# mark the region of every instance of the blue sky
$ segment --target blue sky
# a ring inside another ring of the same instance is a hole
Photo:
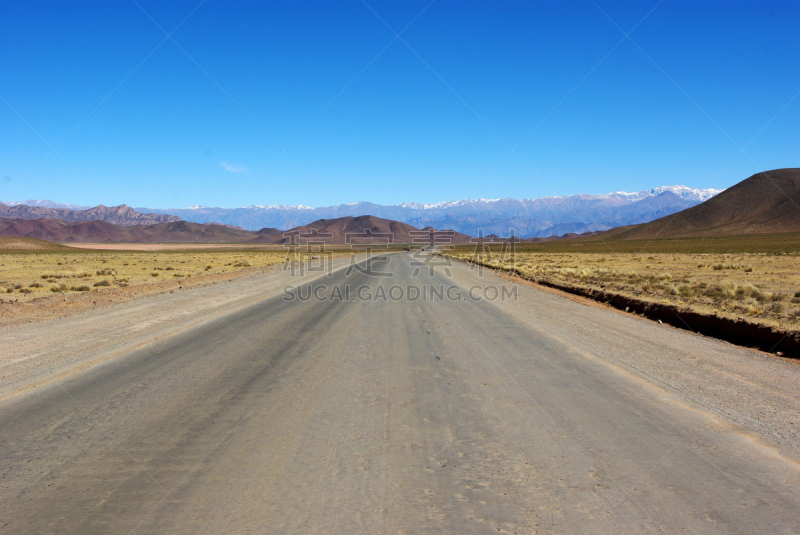
[[[116,0],[107,2],[0,2],[0,200],[48,199],[81,205],[116,204],[162,208],[196,205],[302,204],[312,206],[368,201],[384,204],[506,197],[522,198],[641,189],[672,184],[724,188],[764,169],[800,166],[800,32],[800,5],[796,2],[663,1],[485,2],[420,1],[254,2]]]

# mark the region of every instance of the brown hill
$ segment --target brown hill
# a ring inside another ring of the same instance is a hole
[[[800,232],[800,168],[790,168],[762,172],[752,176],[699,205],[645,224],[616,228],[600,234],[605,239],[628,239],[710,237],[736,235]]]
[[[521,241],[531,243],[539,243],[564,240],[569,240],[577,238],[586,238],[594,236],[601,233],[597,231],[589,231],[591,232],[577,233],[568,233],[561,236],[538,237],[528,238]],[[630,227],[624,227],[627,228],[632,228]]]
[[[119,206],[108,207],[101,205],[84,210],[74,210],[66,208],[52,208],[23,205],[10,206],[0,203],[0,217],[14,219],[18,218],[25,219],[58,219],[71,222],[88,221],[104,221],[122,226],[148,225],[167,222],[175,222],[181,220],[176,215],[148,214],[139,212],[124,204]]]

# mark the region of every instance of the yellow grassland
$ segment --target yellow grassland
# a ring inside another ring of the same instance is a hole
[[[514,270],[532,279],[549,281],[575,287],[590,288],[647,301],[674,305],[678,308],[689,308],[698,312],[736,318],[793,330],[800,330],[800,256],[797,252],[696,254],[676,253],[609,254],[593,253],[562,253],[519,251],[502,253],[498,250],[483,252],[463,248],[448,253],[457,258],[477,260],[499,270]]]
[[[83,251],[23,253],[0,253],[0,299],[12,298],[21,302],[61,292],[70,293],[89,291],[100,288],[136,286],[171,280],[179,281],[185,279],[268,266],[284,262],[287,253],[281,250],[263,251],[201,251],[190,250],[149,252],[135,251]]]

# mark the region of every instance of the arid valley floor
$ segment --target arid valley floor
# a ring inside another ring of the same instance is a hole
[[[222,532],[531,533],[688,531],[693,533],[798,532],[800,521],[794,512],[800,500],[800,396],[797,391],[800,368],[794,361],[717,341],[617,311],[588,306],[454,262],[430,272],[419,268],[417,255],[400,252],[379,267],[393,277],[371,277],[337,258],[331,277],[323,273],[297,280],[277,265],[246,268],[241,274],[192,286],[159,289],[127,300],[0,327],[5,350],[0,365],[0,446],[3,532]],[[445,287],[445,297],[409,299],[391,288]],[[312,291],[316,298],[287,299],[286,284]],[[335,290],[349,288],[349,299],[336,299]]]

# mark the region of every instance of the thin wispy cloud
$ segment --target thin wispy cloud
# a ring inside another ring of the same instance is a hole
[[[237,174],[247,173],[250,170],[246,166],[237,164],[232,164],[223,161],[219,163],[226,171]]]

